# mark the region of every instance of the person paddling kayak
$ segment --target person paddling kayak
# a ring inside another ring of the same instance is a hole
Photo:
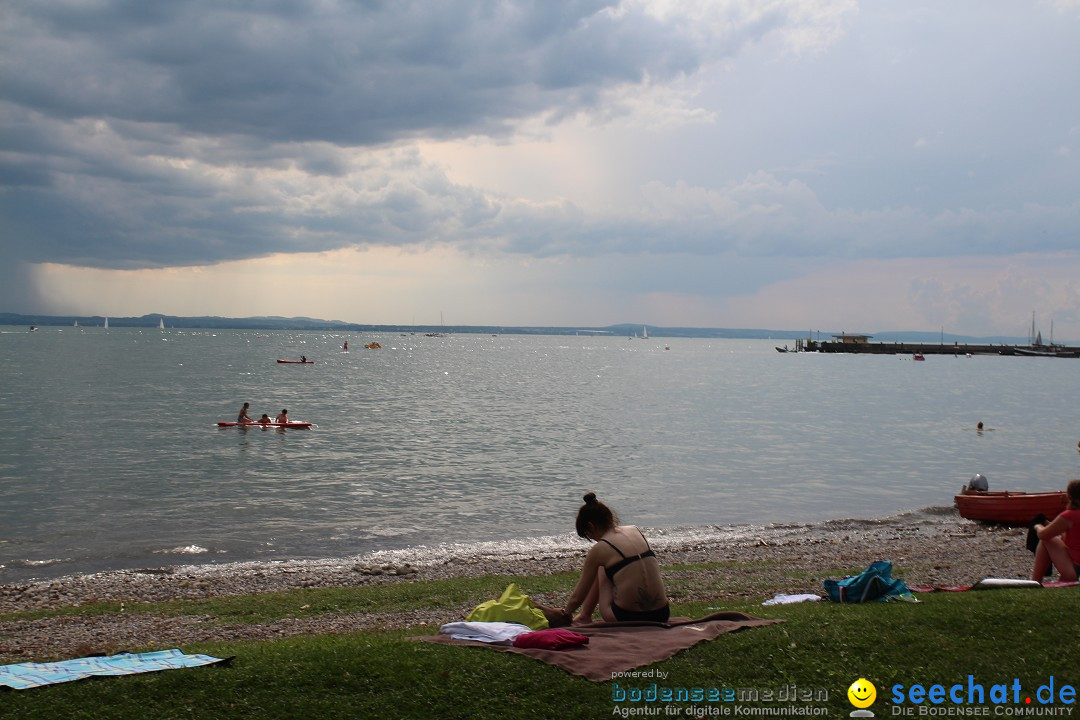
[[[248,414],[248,412],[250,405],[248,402],[244,402],[242,407],[237,417],[236,423],[253,423],[254,421]]]

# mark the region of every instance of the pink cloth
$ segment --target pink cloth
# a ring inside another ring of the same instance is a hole
[[[554,650],[563,650],[588,644],[589,638],[585,635],[562,628],[550,628],[542,630],[525,633],[516,637],[513,642],[514,647],[523,648],[534,648]]]

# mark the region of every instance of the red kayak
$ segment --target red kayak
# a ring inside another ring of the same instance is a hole
[[[234,422],[223,421],[215,423],[220,427],[243,427],[303,429],[312,427],[313,424],[309,422],[291,421],[287,423],[270,423],[248,422]]]
[[[278,359],[276,363],[285,364],[314,364],[314,361],[308,360],[294,360]]]
[[[954,497],[960,516],[968,519],[1012,525],[1026,525],[1037,515],[1041,513],[1052,519],[1067,507],[1067,499],[1065,491],[1039,492],[999,491],[970,491]]]

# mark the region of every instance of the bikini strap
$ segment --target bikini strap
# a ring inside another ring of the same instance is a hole
[[[621,550],[608,540],[604,538],[600,538],[600,540],[606,543],[619,554],[622,558],[626,559],[626,556]]]
[[[644,541],[646,542],[647,550],[651,551],[651,547],[647,539],[641,531],[640,528],[636,528]]]

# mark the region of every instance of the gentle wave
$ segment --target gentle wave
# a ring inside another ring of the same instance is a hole
[[[951,525],[960,519],[953,508],[927,508],[884,517],[868,519],[856,518],[827,521],[819,523],[730,526],[691,526],[668,528],[640,527],[654,549],[685,548],[697,546],[730,544],[754,540],[769,543],[830,536],[842,536],[845,532],[868,528],[919,528],[926,533],[942,525]],[[489,559],[509,560],[524,559],[532,560],[581,554],[587,551],[592,544],[572,533],[496,541],[468,542],[449,542],[390,550],[380,550],[347,557],[275,562],[270,566],[339,567],[355,564],[399,564],[407,562],[418,567],[441,565],[454,560],[473,561]],[[244,568],[267,567],[268,563],[252,562],[239,562],[185,567],[185,571],[223,573]]]
[[[156,554],[194,555],[206,554],[211,551],[207,548],[196,545],[186,545],[188,546],[177,547],[169,549],[161,549],[152,551]]]
[[[13,559],[8,562],[8,566],[16,568],[45,568],[74,562],[74,558],[48,558],[35,560],[27,559]],[[0,569],[4,568],[4,565],[0,565]]]

